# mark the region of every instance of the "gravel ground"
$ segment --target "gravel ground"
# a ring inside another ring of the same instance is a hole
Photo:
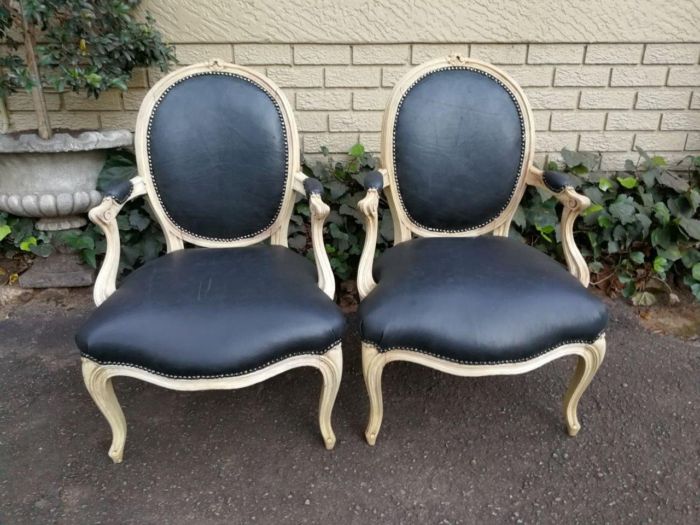
[[[229,392],[174,393],[129,379],[114,380],[130,427],[123,464],[113,465],[107,455],[109,428],[83,388],[73,334],[92,307],[88,291],[47,290],[0,308],[0,523],[121,523],[335,523],[339,524],[400,523],[700,523],[700,344],[645,331],[628,305],[612,302],[606,361],[581,402],[579,413],[583,427],[578,437],[570,439],[564,432],[561,403],[574,360],[561,360],[524,376],[469,379],[452,377],[410,364],[394,363],[384,371],[385,419],[376,447],[369,447],[362,438],[367,406],[360,365],[357,323],[351,318],[346,339],[344,378],[333,419],[338,442],[334,451],[324,450],[315,419],[321,375],[311,369],[297,370],[247,389]]]

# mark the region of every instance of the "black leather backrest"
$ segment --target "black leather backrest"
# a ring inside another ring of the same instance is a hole
[[[485,225],[500,215],[512,198],[518,184],[525,151],[525,127],[521,109],[513,94],[502,82],[486,72],[471,67],[444,67],[419,78],[404,94],[394,124],[394,174],[403,208],[413,223],[427,230],[449,232],[466,231]]]
[[[148,127],[147,149],[152,178],[161,206],[174,224],[192,236],[212,240],[231,241],[255,236],[271,226],[279,214],[285,194],[289,157],[286,130],[282,113],[276,101],[260,86],[249,79],[232,73],[208,72],[193,74],[177,82],[165,91],[153,110]]]

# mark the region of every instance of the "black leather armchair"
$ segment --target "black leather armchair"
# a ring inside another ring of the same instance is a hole
[[[534,132],[531,111],[522,90],[506,73],[490,65],[456,56],[424,63],[411,71],[396,85],[386,111],[382,139],[382,169],[366,176],[367,194],[358,206],[366,218],[367,235],[358,273],[363,362],[363,371],[370,399],[370,415],[365,439],[374,445],[383,417],[381,382],[383,368],[392,361],[410,361],[458,376],[480,376],[525,373],[562,356],[577,355],[578,364],[563,406],[569,435],[579,432],[577,404],[604,359],[607,312],[603,303],[587,291],[590,272],[573,239],[573,222],[590,201],[576,192],[565,174],[541,171],[533,166]],[[528,183],[551,191],[563,205],[561,232],[568,270],[535,249],[508,237],[510,223]],[[394,245],[375,261],[379,193],[384,191],[394,222]]]
[[[122,460],[127,425],[112,386],[112,377],[128,376],[174,390],[236,389],[251,385],[294,368],[308,366],[318,368],[324,378],[318,419],[326,448],[336,444],[330,417],[342,374],[341,338],[345,319],[333,301],[335,283],[323,242],[322,229],[330,208],[321,201],[321,185],[300,173],[298,140],[291,109],[285,97],[266,77],[246,68],[214,61],[181,69],[160,80],[145,97],[137,121],[135,143],[140,176],[105,193],[103,202],[90,212],[90,218],[103,229],[107,240],[107,252],[93,292],[97,308],[75,337],[82,354],[82,371],[87,389],[112,428],[113,440],[108,454],[116,463]],[[136,270],[115,288],[120,249],[116,218],[124,203],[146,195],[166,237],[168,253]],[[311,230],[316,266],[287,248],[287,230],[296,191],[308,197],[311,211]],[[185,241],[195,247],[185,249]]]

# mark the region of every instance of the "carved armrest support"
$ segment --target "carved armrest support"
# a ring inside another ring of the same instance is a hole
[[[591,205],[590,199],[576,191],[565,174],[557,172],[544,171],[531,166],[528,176],[528,184],[547,190],[552,193],[563,205],[561,220],[561,228],[562,246],[569,271],[586,287],[590,284],[590,275],[587,264],[575,242],[573,231],[574,224],[579,214]]]
[[[323,236],[323,226],[330,212],[330,207],[322,201],[323,185],[317,179],[311,178],[302,173],[297,173],[295,177],[295,190],[307,196],[311,218],[311,237],[318,278],[318,287],[333,300],[335,293],[335,279],[325,247]]]
[[[376,285],[373,275],[373,266],[379,229],[378,218],[379,192],[383,189],[385,182],[383,174],[379,171],[373,171],[366,175],[364,181],[364,185],[367,191],[366,196],[358,202],[358,206],[365,219],[365,239],[358,270],[357,283],[358,292],[362,300],[367,296]]]
[[[101,203],[89,211],[89,219],[100,228],[106,237],[106,250],[105,257],[96,280],[93,293],[95,304],[99,306],[105,300],[116,290],[116,279],[119,265],[120,253],[120,241],[117,223],[117,216],[125,204],[130,200],[146,193],[146,189],[143,179],[139,176],[119,184],[105,191],[103,199]]]

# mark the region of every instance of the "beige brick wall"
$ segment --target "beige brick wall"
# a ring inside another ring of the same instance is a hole
[[[282,87],[296,111],[304,152],[308,155],[317,154],[324,145],[334,153],[343,153],[357,141],[362,141],[370,151],[377,151],[383,110],[393,85],[414,65],[435,57],[457,52],[497,64],[513,76],[523,87],[535,111],[538,157],[540,163],[548,156],[556,157],[562,147],[602,152],[602,168],[611,169],[622,168],[625,158],[635,157],[634,149],[638,146],[676,161],[691,153],[700,155],[700,43],[480,43],[329,43],[268,43],[176,43],[180,64],[189,64],[215,56],[252,67],[266,74]],[[157,71],[137,71],[128,93],[109,92],[96,101],[71,94],[49,94],[48,103],[54,125],[67,128],[118,127],[133,128],[140,102],[149,87],[163,75]],[[29,96],[23,94],[10,97],[8,105],[15,130],[35,127]]]

